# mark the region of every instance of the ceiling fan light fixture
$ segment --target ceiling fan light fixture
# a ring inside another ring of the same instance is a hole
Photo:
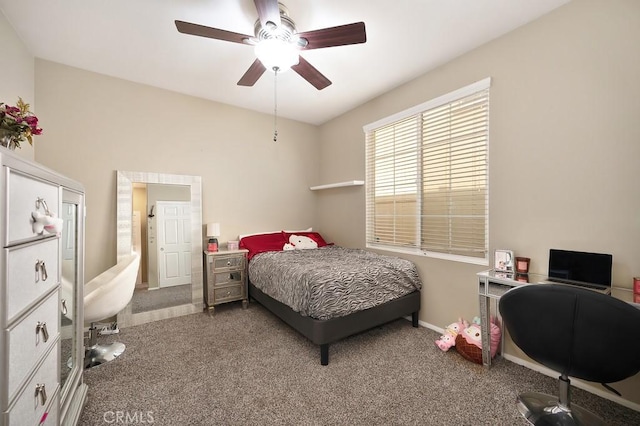
[[[257,57],[267,69],[283,72],[289,69],[293,66],[299,63],[299,54],[295,45],[283,40],[276,38],[270,38],[259,41],[255,48],[255,53]]]

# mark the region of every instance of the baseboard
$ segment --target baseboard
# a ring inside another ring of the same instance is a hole
[[[633,410],[640,412],[640,404],[629,401],[621,397],[603,389],[597,387],[592,384],[570,377],[571,385],[601,397],[605,399],[610,400]],[[502,355],[505,359],[550,377],[557,378],[560,374],[539,364],[508,354]],[[420,320],[418,322],[420,326],[430,329],[439,333],[443,333],[444,329]],[[410,321],[411,317],[408,316],[404,318]]]
[[[419,319],[418,324],[423,327],[428,328],[435,331],[439,333],[443,333],[445,329],[435,326],[432,324],[420,320]],[[410,316],[406,316],[403,318],[409,321],[412,321],[412,317]]]
[[[612,393],[599,388],[589,383],[570,377],[571,385],[589,392],[608,400],[610,400],[633,410],[640,411],[640,404],[629,401]],[[504,354],[503,357],[510,361],[541,373],[549,377],[558,378],[559,374],[555,371],[547,368],[539,364],[531,362],[509,354]]]

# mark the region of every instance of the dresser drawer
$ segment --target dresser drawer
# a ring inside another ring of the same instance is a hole
[[[235,285],[231,286],[216,288],[213,291],[213,303],[216,304],[233,300],[244,299],[244,286],[240,285]]]
[[[26,310],[28,306],[34,302],[51,289],[58,285],[59,240],[55,237],[46,240],[22,246],[4,249],[8,267],[7,297],[5,304],[8,322],[12,321],[16,315]],[[44,270],[47,274],[45,281]]]
[[[60,389],[52,399],[50,403],[45,412],[37,424],[39,426],[58,426],[60,423]]]
[[[43,363],[32,378],[5,415],[6,425],[11,426],[37,425],[39,423],[46,411],[52,398],[57,398],[58,383],[58,350],[55,348],[49,352]],[[40,387],[46,395],[46,400],[43,400],[43,393],[36,390]]]
[[[245,257],[236,255],[235,256],[215,257],[212,265],[215,272],[226,269],[243,269],[244,267]]]
[[[213,285],[216,286],[236,284],[239,285],[243,283],[243,271],[229,271],[227,272],[215,273],[213,276]]]
[[[36,202],[39,198],[43,199],[51,212],[57,214],[60,198],[60,191],[58,186],[17,172],[8,168],[8,198],[7,237],[4,246],[26,241],[40,237],[33,230],[33,220],[31,214],[33,211],[45,212],[44,206],[36,207]]]
[[[48,350],[51,346],[56,344],[59,328],[59,311],[58,306],[59,294],[57,290],[12,328],[8,330],[9,365],[8,380],[8,388],[9,400],[13,399],[14,395],[18,390],[20,384],[25,380],[32,369]],[[45,342],[45,329],[48,337]]]

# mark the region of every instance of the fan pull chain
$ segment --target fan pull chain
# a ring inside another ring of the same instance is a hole
[[[273,142],[277,142],[278,131],[277,130],[277,80],[279,67],[275,67],[273,68],[274,72],[274,131]]]

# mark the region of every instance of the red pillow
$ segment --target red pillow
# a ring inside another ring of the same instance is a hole
[[[284,244],[288,241],[284,239],[282,232],[277,232],[275,233],[254,235],[245,237],[240,240],[239,247],[245,249],[249,250],[248,259],[250,259],[257,254],[269,251],[282,251]]]
[[[290,235],[296,235],[309,237],[317,243],[319,247],[327,246],[328,244],[318,232],[290,232],[282,231],[283,239],[284,237],[285,242],[289,242]]]

